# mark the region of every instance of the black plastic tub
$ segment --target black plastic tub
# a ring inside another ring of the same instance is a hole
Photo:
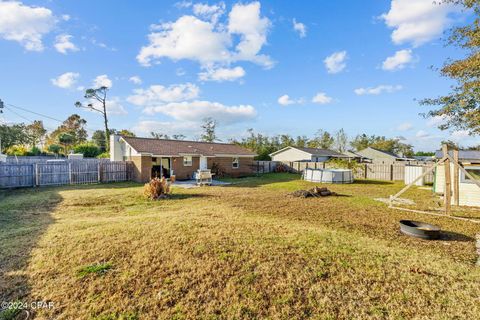
[[[440,233],[441,231],[440,227],[426,223],[417,221],[405,220],[400,220],[400,231],[406,235],[424,239],[439,239],[441,235]]]

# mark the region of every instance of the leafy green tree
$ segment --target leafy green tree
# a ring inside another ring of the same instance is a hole
[[[136,137],[136,136],[133,132],[126,129],[123,129],[119,131],[118,134],[122,136],[131,137]]]
[[[344,129],[342,128],[335,133],[334,140],[334,144],[336,151],[340,152],[341,153],[347,151],[348,141],[348,137]]]
[[[334,138],[329,132],[321,130],[318,130],[314,137],[314,138],[309,141],[308,146],[312,148],[327,149],[333,148],[332,147],[334,143]]]
[[[96,130],[92,135],[91,141],[103,151],[107,150],[106,149],[106,143],[105,132],[102,130]]]
[[[74,152],[76,153],[80,153],[84,155],[84,157],[90,158],[94,158],[101,154],[102,153],[99,147],[93,143],[87,143],[89,142],[85,143],[79,144],[73,147]]]
[[[44,127],[43,122],[40,120],[35,120],[30,124],[25,127],[27,136],[28,136],[29,142],[32,146],[36,146],[37,145],[42,141],[45,136],[47,132],[47,131]]]
[[[150,132],[150,136],[155,139],[170,139],[170,136],[166,134],[164,134],[157,132],[152,132],[154,131]]]
[[[77,114],[72,114],[58,127],[52,132],[47,139],[47,144],[53,144],[58,142],[59,136],[64,133],[68,134],[74,138],[72,144],[76,144],[86,142],[88,136],[87,132],[85,128],[87,122]]]
[[[48,146],[48,151],[54,153],[56,155],[58,155],[60,152],[62,148],[60,145],[56,144],[52,144]]]
[[[108,125],[107,102],[107,93],[110,88],[103,86],[99,88],[90,88],[85,91],[84,98],[88,99],[92,102],[85,105],[78,101],[74,105],[79,108],[83,108],[100,113],[102,115],[104,123],[106,142],[106,150],[109,150],[109,143],[110,131]]]
[[[26,133],[25,124],[16,124],[10,125],[4,124],[0,124],[0,136],[1,148],[4,150],[14,145],[21,145],[28,144],[29,138]],[[0,150],[0,154],[1,152],[3,150]]]
[[[453,28],[447,40],[447,45],[453,46],[465,50],[466,55],[460,59],[449,59],[440,70],[440,74],[445,77],[451,79],[455,82],[450,93],[436,98],[423,99],[420,103],[427,106],[437,106],[439,109],[432,110],[424,115],[428,117],[442,117],[445,121],[438,127],[443,130],[452,128],[457,130],[461,129],[466,130],[473,134],[480,134],[480,1],[476,0],[444,0],[445,3],[454,3],[462,6],[466,10],[474,12],[474,20],[466,19],[465,25]]]
[[[205,142],[214,142],[218,140],[216,133],[217,122],[212,118],[205,118],[201,127],[203,130],[203,132],[201,136],[201,140]]]
[[[58,142],[63,145],[64,149],[64,153],[66,157],[68,153],[68,147],[72,145],[75,141],[75,139],[73,135],[64,132],[58,135]]]

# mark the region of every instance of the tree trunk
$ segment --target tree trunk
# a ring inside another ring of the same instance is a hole
[[[103,114],[104,118],[105,134],[106,140],[105,142],[106,152],[109,152],[110,142],[110,134],[108,126],[108,122],[106,106],[106,96],[105,94],[103,101]]]

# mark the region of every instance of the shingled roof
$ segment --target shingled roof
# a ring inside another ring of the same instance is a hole
[[[220,143],[213,143],[193,141],[146,138],[130,137],[122,136],[122,139],[126,141],[129,145],[139,153],[147,153],[155,155],[170,156],[196,155],[209,156],[229,155],[244,156],[255,156],[256,154],[245,148],[234,144]]]

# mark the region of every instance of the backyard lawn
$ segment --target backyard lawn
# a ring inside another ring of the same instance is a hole
[[[480,267],[476,267],[475,234],[480,232],[480,225],[467,222],[392,210],[374,198],[385,198],[401,189],[404,184],[375,181],[359,181],[351,185],[329,185],[328,188],[342,196],[304,199],[289,196],[290,192],[315,186],[292,174],[267,174],[260,177],[231,180],[234,185],[190,189],[174,188],[172,199],[153,201],[143,198],[143,186],[131,183],[0,191],[0,301],[25,303],[36,319],[298,319],[374,318],[480,319]],[[436,241],[417,240],[400,234],[397,223],[401,219],[414,219],[437,224],[447,231],[445,239]],[[436,201],[428,190],[413,188],[403,196],[425,206]],[[14,319],[18,309],[1,312],[0,319]],[[32,301],[52,302],[49,307],[30,308]],[[478,212],[468,211],[456,215],[480,217]]]

